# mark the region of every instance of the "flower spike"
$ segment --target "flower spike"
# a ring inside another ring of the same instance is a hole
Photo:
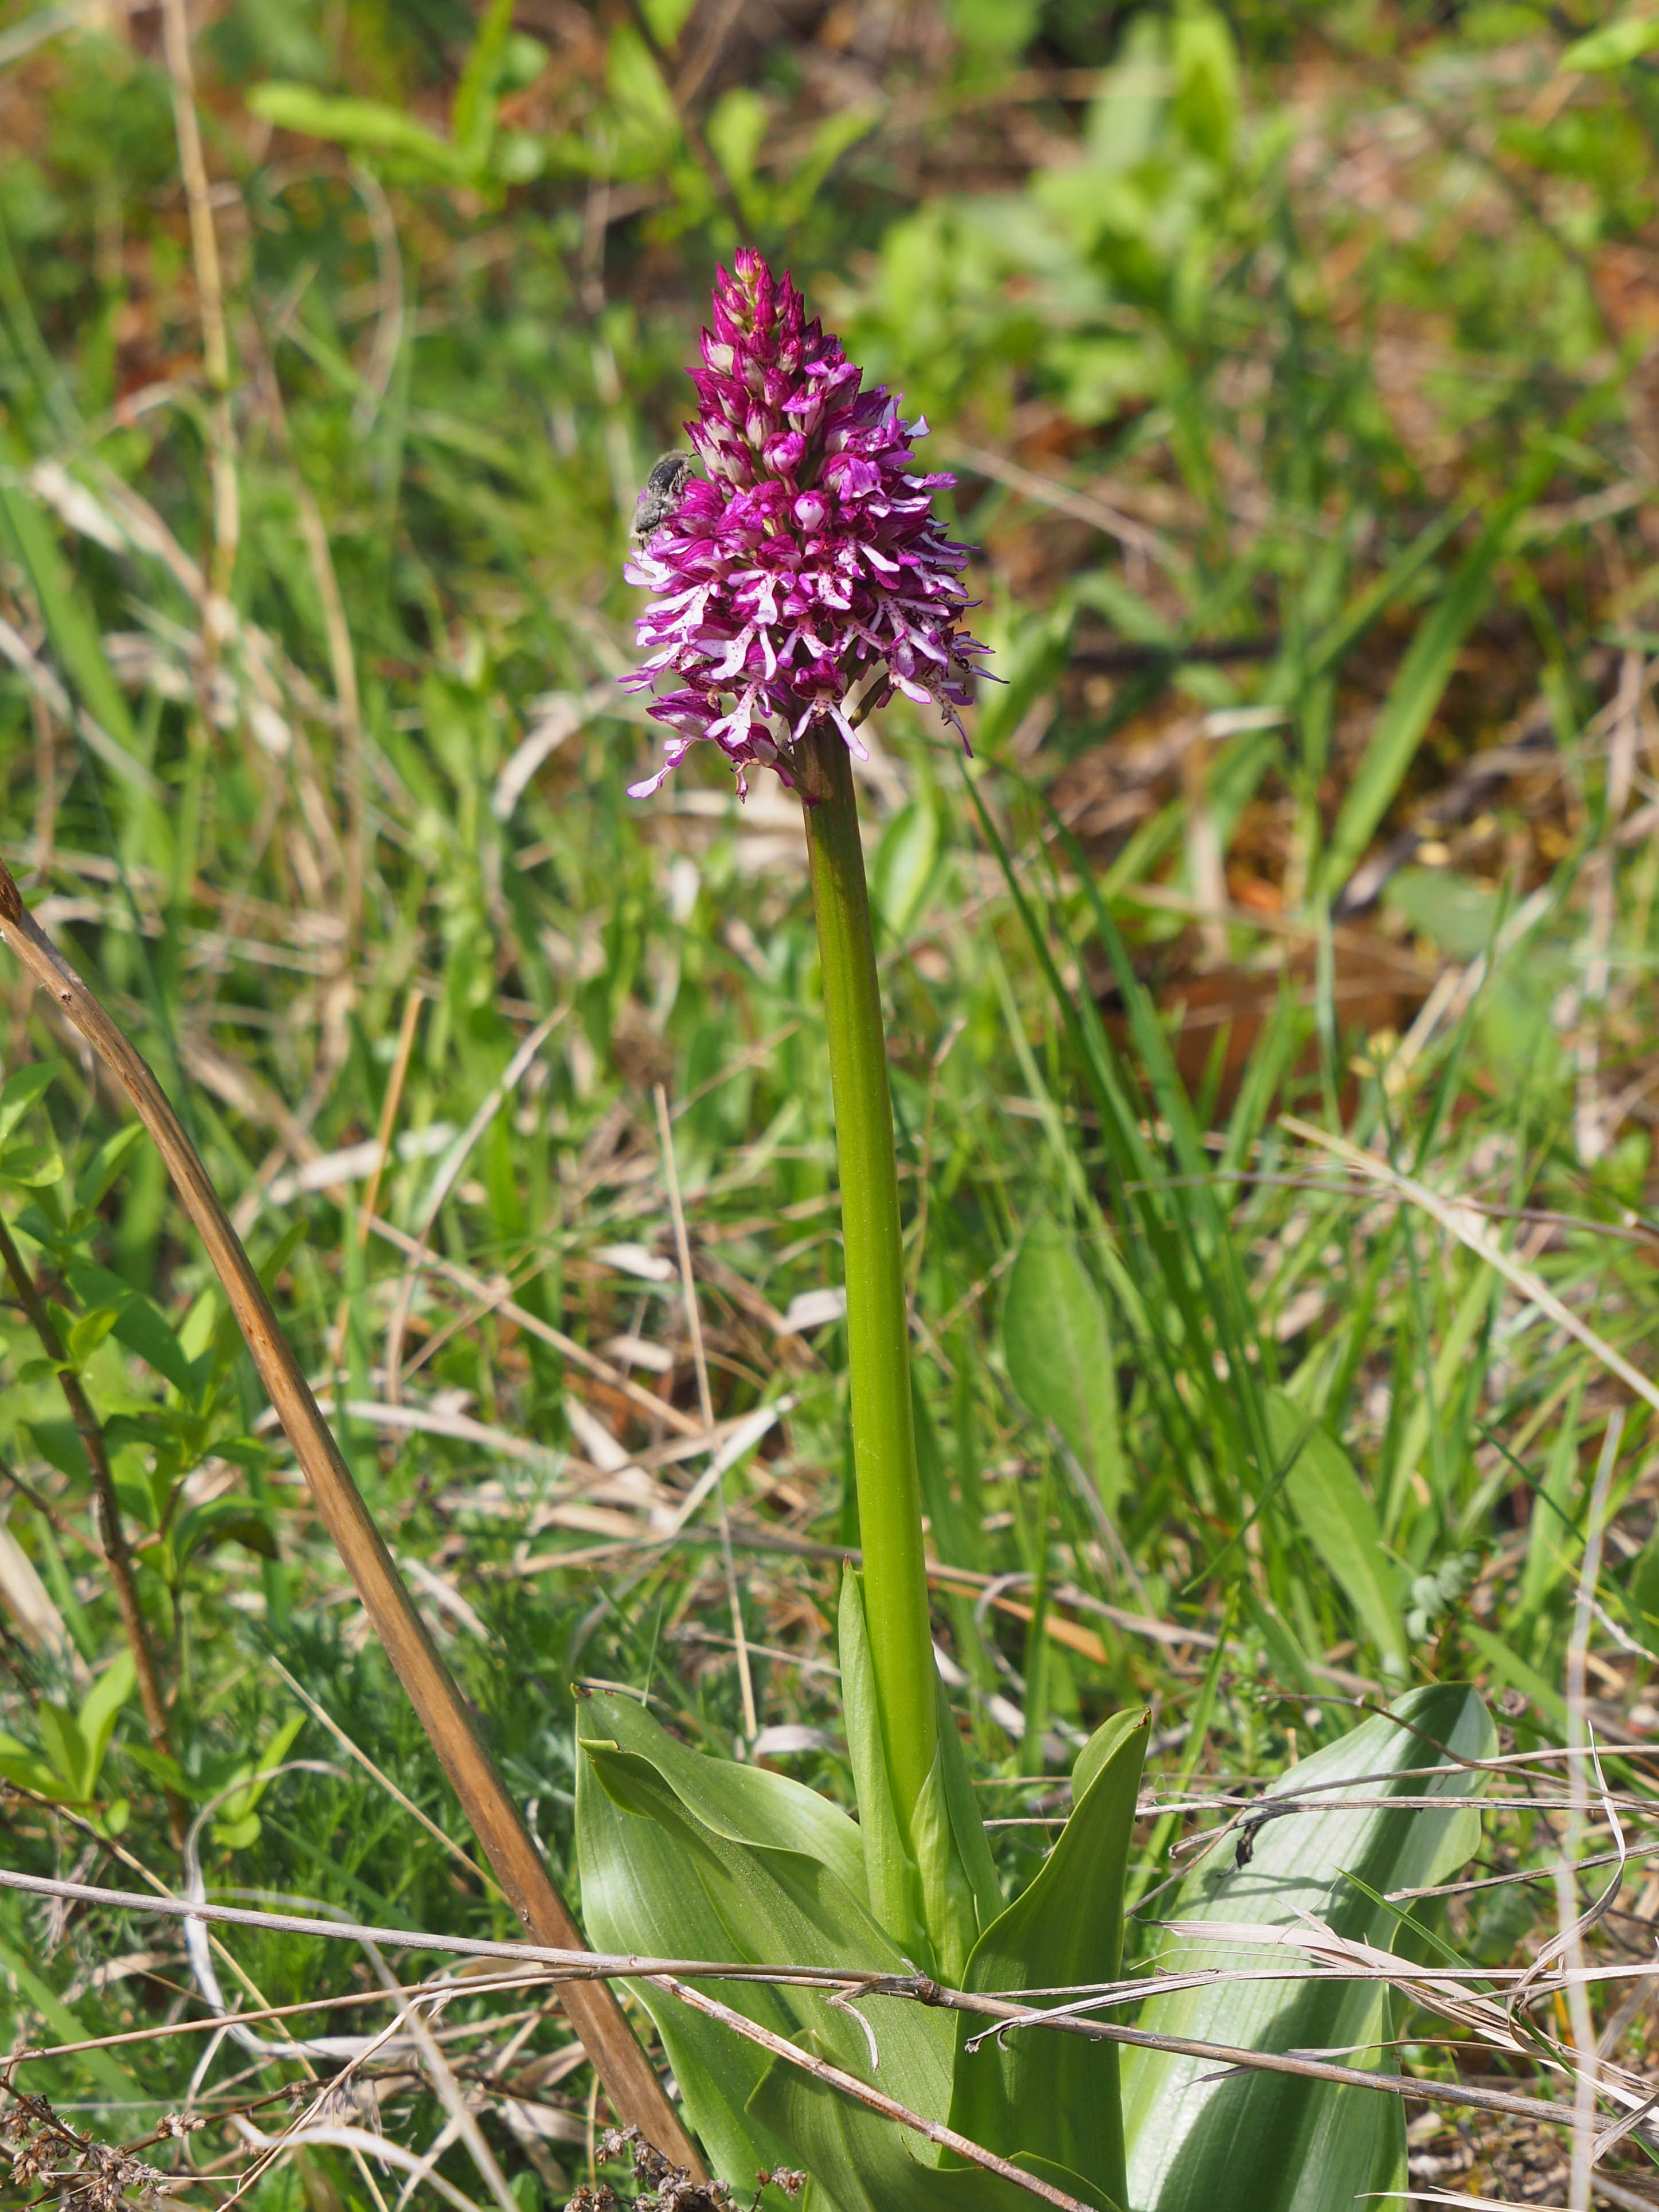
[[[857,758],[866,755],[845,704],[855,687],[874,705],[897,690],[918,703],[933,702],[967,743],[958,710],[970,702],[982,647],[961,628],[969,604],[960,580],[969,549],[947,538],[931,511],[931,491],[956,479],[913,471],[911,448],[927,422],[905,422],[886,389],[861,390],[861,373],[805,308],[787,274],[777,279],[759,253],[744,248],[719,275],[698,368],[690,371],[700,407],[684,429],[704,474],[676,471],[670,489],[665,456],[641,498],[638,544],[623,571],[629,582],[656,593],[636,622],[643,661],[623,684],[653,695],[648,713],[668,727],[662,767],[629,795],[653,793],[699,741],[719,745],[746,793],[748,770],[764,765],[793,788],[799,744],[815,720],[832,724]],[[655,694],[658,675],[672,674],[676,688]]]

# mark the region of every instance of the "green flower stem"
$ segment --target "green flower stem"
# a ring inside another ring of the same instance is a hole
[[[842,1199],[854,1455],[864,1560],[864,1599],[889,1771],[906,1828],[933,1766],[938,1747],[937,1704],[912,1413],[909,1347],[891,1104],[872,922],[850,756],[835,726],[817,720],[803,743],[802,787],[829,1039]]]

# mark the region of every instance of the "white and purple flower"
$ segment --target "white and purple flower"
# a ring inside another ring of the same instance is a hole
[[[629,793],[653,793],[699,740],[718,744],[734,769],[742,797],[751,767],[769,766],[791,787],[793,750],[815,719],[832,721],[855,757],[866,752],[844,702],[867,677],[860,716],[898,690],[919,703],[933,702],[966,739],[957,709],[971,701],[980,646],[959,627],[969,605],[960,580],[969,550],[948,539],[931,513],[931,493],[955,478],[911,471],[911,446],[927,424],[903,422],[885,388],[860,392],[861,373],[805,308],[787,275],[778,282],[759,253],[743,249],[714,290],[714,331],[702,332],[698,417],[684,427],[707,475],[691,478],[629,562],[626,580],[657,593],[636,623],[645,661],[624,683],[654,693],[648,713],[669,727],[663,768]],[[670,672],[678,687],[654,695],[656,678]]]

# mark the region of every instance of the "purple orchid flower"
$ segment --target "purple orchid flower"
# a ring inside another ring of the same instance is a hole
[[[969,604],[960,581],[969,550],[948,539],[931,513],[931,493],[955,478],[911,471],[911,446],[927,423],[905,423],[884,387],[861,392],[861,373],[805,307],[787,273],[780,283],[757,252],[739,250],[731,275],[721,268],[714,295],[714,330],[702,331],[698,417],[684,426],[707,477],[659,463],[641,501],[640,544],[624,572],[628,581],[657,593],[636,623],[644,665],[623,681],[630,689],[653,691],[657,677],[672,672],[678,687],[653,696],[649,714],[669,727],[663,767],[629,794],[653,793],[698,741],[716,743],[734,769],[742,798],[750,768],[769,766],[791,787],[794,749],[815,718],[833,721],[855,757],[868,756],[844,702],[866,675],[858,719],[898,691],[919,703],[933,702],[968,744],[957,709],[970,702],[982,647],[960,628]]]

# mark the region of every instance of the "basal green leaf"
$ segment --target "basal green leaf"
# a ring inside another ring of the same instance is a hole
[[[1095,1733],[1079,1756],[1073,1772],[1074,1808],[1057,1843],[1029,1887],[981,1936],[969,1965],[966,1986],[975,1992],[1057,1987],[1114,1980],[1121,1969],[1123,1925],[1123,1891],[1149,1716],[1133,1711],[1116,1715]],[[951,2124],[958,2131],[1009,2158],[1023,2152],[1051,2157],[1090,2179],[1097,2191],[1120,2203],[1127,2200],[1117,2049],[1107,2043],[1034,2031],[987,2041],[971,2054],[965,2046],[980,2021],[963,2017],[954,2078]]]
[[[631,1698],[592,1692],[582,1703],[578,1827],[584,1918],[592,1940],[611,1948],[662,1954],[908,1971],[905,1960],[868,1912],[858,1831],[835,1807],[783,1776],[705,1758],[678,1744]],[[648,1987],[637,1992],[658,2025],[684,2092],[689,2112],[722,2172],[747,2188],[763,2164],[803,2161],[750,2100],[769,2068],[766,2057]],[[911,2109],[940,2118],[947,2106],[953,2030],[947,2016],[902,2001],[876,1998],[861,2006],[878,2038],[882,2087]],[[717,1984],[725,2002],[867,2079],[870,2051],[858,2024],[814,1991]],[[843,2204],[836,2175],[815,2172],[815,2180],[838,2212],[858,2212],[856,2199]]]
[[[1349,1459],[1334,1437],[1283,1389],[1269,1393],[1268,1411],[1273,1443],[1280,1467],[1290,1459],[1283,1488],[1296,1519],[1322,1563],[1351,1601],[1365,1632],[1389,1662],[1403,1674],[1408,1649],[1400,1604],[1397,1572],[1385,1553],[1377,1515]]]
[[[1040,1216],[1031,1224],[1011,1275],[1003,1321],[1004,1346],[1012,1380],[1028,1409],[1040,1420],[1052,1422],[1094,1482],[1103,1505],[1110,1511],[1122,1488],[1124,1474],[1114,1358],[1106,1309],[1071,1239],[1047,1216]]]
[[[1174,1929],[1158,1946],[1161,1970],[1236,1969],[1260,1961],[1246,1943],[1203,1939],[1203,1922],[1285,1928],[1307,1918],[1348,1938],[1389,1948],[1399,1922],[1348,1879],[1348,1872],[1377,1893],[1443,1881],[1479,1846],[1479,1817],[1468,1803],[1481,1778],[1447,1761],[1441,1745],[1462,1759],[1489,1755],[1494,1730],[1478,1698],[1460,1685],[1419,1688],[1281,1778],[1263,1802],[1295,1802],[1316,1784],[1364,1779],[1366,1797],[1444,1796],[1448,1809],[1303,1810],[1259,1826],[1244,1867],[1224,1848],[1194,1875],[1169,1914]],[[1279,2075],[1221,2073],[1211,2061],[1126,2051],[1123,2077],[1130,2200],[1139,2212],[1351,2212],[1356,2198],[1404,2185],[1405,2130],[1397,2099]],[[1375,1984],[1263,1981],[1212,1984],[1150,2001],[1135,2025],[1154,2032],[1259,2051],[1342,2049],[1351,2063],[1390,2065],[1382,2045],[1394,2033],[1388,1998]]]
[[[918,2134],[902,2130],[787,2062],[777,2061],[758,2087],[751,2106],[793,2143],[798,2161],[812,2177],[831,2173],[838,2212],[1032,2212],[1036,2200],[1017,2185],[966,2161],[945,2166],[927,2164],[930,2147]],[[1104,2212],[1117,2210],[1095,2185],[1074,2172],[1031,2154],[1010,2160]]]

